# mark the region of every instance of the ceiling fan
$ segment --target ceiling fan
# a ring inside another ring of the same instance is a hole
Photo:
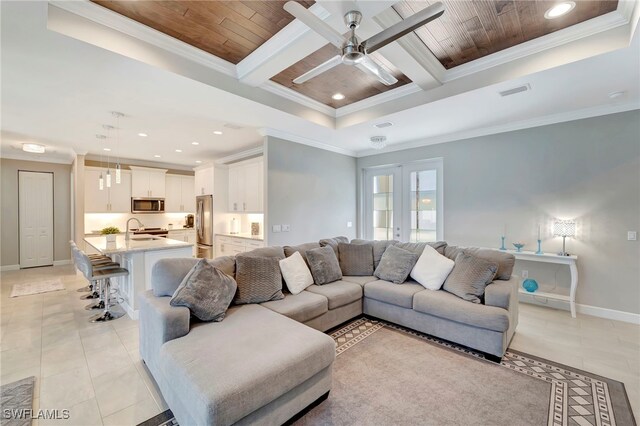
[[[438,2],[376,34],[364,41],[360,41],[354,32],[359,26],[363,15],[358,11],[353,10],[346,13],[344,19],[350,31],[349,37],[344,36],[304,7],[295,1],[291,0],[284,5],[284,9],[341,50],[341,54],[335,56],[293,80],[294,84],[301,84],[319,75],[340,64],[354,65],[364,72],[374,76],[385,85],[394,85],[398,80],[372,58],[369,54],[398,39],[410,32],[441,16],[444,12],[444,7],[442,3]]]

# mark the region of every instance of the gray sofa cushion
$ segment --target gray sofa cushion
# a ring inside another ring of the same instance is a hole
[[[235,278],[235,272],[236,264],[234,256],[222,256],[214,259],[208,260],[210,264],[231,277],[231,278]]]
[[[283,246],[284,253],[286,257],[290,257],[292,255],[296,252],[300,252],[300,253],[308,266],[308,261],[306,255],[306,251],[316,248],[320,248],[320,244],[315,242],[306,243],[295,246]]]
[[[288,392],[331,365],[335,358],[335,343],[331,337],[259,305],[245,305],[230,308],[224,321],[217,323],[203,323],[193,327],[187,336],[166,343],[160,350],[159,366],[163,374],[163,382],[171,385],[161,389],[169,405],[188,406],[190,416],[196,425],[227,425],[232,424]]]
[[[238,288],[234,301],[235,304],[239,304],[260,303],[272,300],[278,300],[283,298],[282,287],[282,277],[279,265],[279,259],[275,257],[236,256],[236,280]]]
[[[353,239],[350,244],[373,244],[374,270],[378,267],[380,261],[386,249],[391,245],[398,243],[398,241],[394,240],[373,240]]]
[[[342,236],[338,236],[338,237],[322,239],[319,242],[320,246],[323,247],[328,246],[332,247],[337,257],[338,253],[338,245],[340,242],[344,243],[348,243],[349,241],[347,237]]]
[[[268,257],[281,259],[285,258],[285,255],[283,247],[275,246],[269,246],[271,247],[266,247],[255,249],[251,251],[242,253],[236,256],[236,258],[241,256],[256,257]]]
[[[465,300],[475,303],[480,303],[485,291],[485,287],[492,282],[498,268],[498,264],[463,252],[457,255],[453,269],[443,284],[442,289],[455,295]]]
[[[324,314],[329,310],[328,301],[326,297],[306,291],[303,291],[296,295],[286,294],[284,299],[262,303],[261,305],[272,310],[299,322],[305,322],[315,318]]]
[[[309,286],[306,291],[324,296],[328,299],[328,308],[331,310],[348,304],[361,299],[363,294],[363,291],[361,286],[357,284],[348,282],[342,280],[320,286],[316,285]]]
[[[233,300],[237,287],[235,280],[214,266],[205,259],[201,259],[185,277],[171,299],[170,304],[174,306],[184,306],[188,307],[192,315],[203,321],[213,321],[218,322],[223,320],[227,309]]]
[[[340,267],[343,275],[360,276],[369,276],[373,274],[374,269],[373,244],[365,244],[359,245],[344,243],[339,243],[338,247],[339,261]]]
[[[469,303],[461,299],[454,295],[442,290],[435,291],[425,290],[414,295],[413,300],[413,309],[416,311],[461,323],[500,332],[506,331],[509,326],[509,315],[507,310],[497,307]]]
[[[475,256],[498,264],[498,270],[494,279],[505,280],[510,280],[515,263],[515,255],[497,250],[472,247],[468,247],[446,246],[444,255],[454,261],[458,254],[463,251]]]
[[[342,280],[343,281],[345,281],[355,283],[361,286],[362,288],[367,283],[371,282],[376,281],[379,279],[373,275],[369,276],[347,276],[343,275]]]
[[[424,249],[427,244],[434,248],[439,254],[445,255],[445,250],[447,246],[447,243],[443,241],[436,242],[399,242],[394,245],[398,247],[410,251],[419,255],[421,255]]]
[[[411,280],[400,285],[392,283],[388,281],[378,280],[378,281],[367,283],[364,287],[364,297],[410,309],[413,307],[413,295],[421,291],[427,291],[423,286]]]
[[[326,246],[307,251],[307,257],[312,275],[316,284],[320,285],[325,284],[339,280],[342,278],[342,274],[338,260],[334,251],[330,246]]]
[[[156,262],[152,269],[152,278],[151,276],[152,289],[154,296],[172,296],[181,283],[184,278],[199,260],[192,258],[171,258],[169,259],[162,259]]]
[[[388,247],[381,259],[380,263],[375,270],[374,275],[383,280],[391,281],[397,284],[401,284],[406,280],[417,261],[420,255],[397,247],[397,245],[393,245]]]

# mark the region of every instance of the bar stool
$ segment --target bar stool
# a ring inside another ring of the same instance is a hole
[[[93,267],[90,260],[86,254],[77,249],[78,262],[82,265],[83,270],[87,271],[86,278],[96,287],[102,280],[101,293],[101,298],[104,302],[104,308],[103,312],[89,318],[89,322],[104,322],[119,318],[124,315],[124,312],[115,312],[111,310],[110,290],[112,278],[124,277],[128,275],[129,271],[124,268],[112,266],[108,268],[97,269]]]
[[[87,255],[93,264],[103,264],[108,262],[112,262],[111,258],[100,254],[87,254]],[[93,293],[93,289],[92,285],[89,285],[76,290],[79,292],[86,292]],[[69,243],[72,251],[79,249],[73,240],[70,240]],[[75,260],[75,256],[73,256],[74,265],[79,269],[77,264]]]
[[[85,306],[85,310],[104,309],[105,303],[102,290],[102,280],[98,280],[88,286],[92,289],[91,294],[81,297],[81,299],[98,299],[98,301]],[[100,271],[120,268],[119,263],[112,262],[110,258],[106,257],[104,259],[96,260],[89,260],[94,271]],[[91,282],[83,260],[83,255],[87,255],[77,248],[77,246],[72,246],[72,251],[74,262],[78,268],[85,276]]]

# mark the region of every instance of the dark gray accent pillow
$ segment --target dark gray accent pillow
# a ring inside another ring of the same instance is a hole
[[[355,239],[351,241],[351,244],[356,244],[360,245],[365,244],[373,244],[374,270],[377,268],[384,253],[388,246],[393,245],[399,242],[395,240],[369,240]]]
[[[510,280],[515,263],[515,255],[497,250],[472,247],[468,247],[446,246],[444,255],[450,259],[455,261],[455,260],[459,253],[464,252],[476,257],[490,261],[498,264],[498,268],[495,279],[504,280]]]
[[[310,243],[306,243],[295,246],[283,246],[285,257],[289,257],[296,252],[300,252],[308,267],[308,261],[306,255],[306,251],[316,248],[320,248],[320,244],[316,242],[312,242]]]
[[[151,278],[152,289],[154,296],[158,297],[165,296],[172,296],[180,285],[184,278],[193,268],[197,264],[199,260],[194,258],[168,258],[158,260],[154,265],[152,269]]]
[[[205,259],[201,259],[184,278],[182,282],[173,295],[170,301],[170,306],[184,306],[188,308],[193,316],[203,321],[211,321],[218,322],[224,319],[226,312],[234,297],[237,285],[234,279],[213,265]]]
[[[401,284],[406,280],[417,261],[420,255],[404,249],[397,247],[397,245],[392,245],[387,248],[382,257],[379,265],[373,274],[378,278],[382,280],[390,281],[397,284]]]
[[[352,276],[372,276],[374,269],[373,244],[364,244],[360,245],[344,243],[339,243],[338,247],[339,259],[339,264],[343,275]]]
[[[235,272],[236,264],[234,256],[223,256],[208,260],[209,263],[217,268],[221,271],[233,278],[235,277]]]
[[[492,282],[498,269],[498,264],[463,252],[457,255],[453,269],[445,281],[443,285],[442,289],[455,295],[465,300],[475,303],[481,303],[481,298],[483,298],[486,286]]]
[[[242,255],[243,256],[236,256],[236,280],[238,288],[234,300],[234,304],[241,304],[260,303],[275,300],[279,300],[284,298],[282,290],[282,277],[279,264],[279,258],[275,257],[258,257]]]
[[[306,252],[309,265],[315,284],[321,285],[340,280],[342,278],[342,274],[338,260],[331,246],[326,246],[310,250]]]
[[[342,236],[338,236],[338,237],[323,239],[320,240],[319,243],[321,247],[329,246],[332,247],[336,255],[337,258],[338,255],[338,245],[340,242],[344,243],[348,243],[349,241],[347,237]]]

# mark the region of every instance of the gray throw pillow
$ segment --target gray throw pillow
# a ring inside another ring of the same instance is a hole
[[[338,247],[339,259],[339,264],[343,275],[352,276],[372,276],[374,269],[373,244],[366,244],[360,245],[344,243],[339,243]]]
[[[282,277],[279,264],[279,258],[275,257],[256,257],[243,255],[241,256],[236,256],[236,280],[238,288],[234,301],[235,304],[241,304],[260,303],[284,298],[282,290]]]
[[[377,268],[383,255],[385,251],[390,245],[394,245],[399,242],[395,240],[371,240],[353,239],[350,244],[355,244],[359,245],[366,244],[373,244],[374,270]]]
[[[306,252],[309,265],[315,284],[321,285],[340,280],[342,278],[342,274],[338,260],[331,246],[326,246],[310,250]]]
[[[420,255],[404,249],[399,248],[395,245],[392,245],[387,248],[382,257],[379,265],[375,270],[374,274],[377,278],[399,284],[403,283],[407,278],[415,265]]]
[[[188,308],[193,316],[203,321],[213,321],[218,322],[224,319],[226,312],[234,297],[237,286],[235,280],[219,269],[206,259],[201,259],[184,278],[182,282],[173,295],[170,301],[170,306],[184,306]]]
[[[343,243],[348,243],[349,241],[347,237],[342,236],[338,236],[338,237],[323,239],[320,240],[319,243],[321,247],[329,246],[332,247],[336,255],[337,258],[338,255],[338,244],[342,242]]]
[[[510,280],[515,263],[515,256],[512,254],[497,250],[473,247],[468,247],[446,246],[444,255],[450,259],[455,261],[455,260],[459,253],[463,252],[479,258],[487,260],[498,264],[498,268],[495,279],[504,280]]]
[[[498,269],[498,264],[463,252],[457,255],[455,259],[455,264],[451,272],[444,283],[442,289],[455,295],[465,300],[475,303],[481,303],[481,298],[483,298],[486,286],[492,282]]]
[[[295,246],[283,246],[284,253],[287,258],[293,255],[295,252],[299,252],[307,265],[308,267],[308,261],[306,257],[306,251],[316,248],[320,248],[320,244],[316,242],[310,243],[305,243]]]
[[[445,255],[445,248],[447,247],[447,243],[443,241],[436,242],[401,242],[394,244],[398,247],[410,251],[419,255],[421,255],[426,245],[430,245],[432,247],[441,255]]]

